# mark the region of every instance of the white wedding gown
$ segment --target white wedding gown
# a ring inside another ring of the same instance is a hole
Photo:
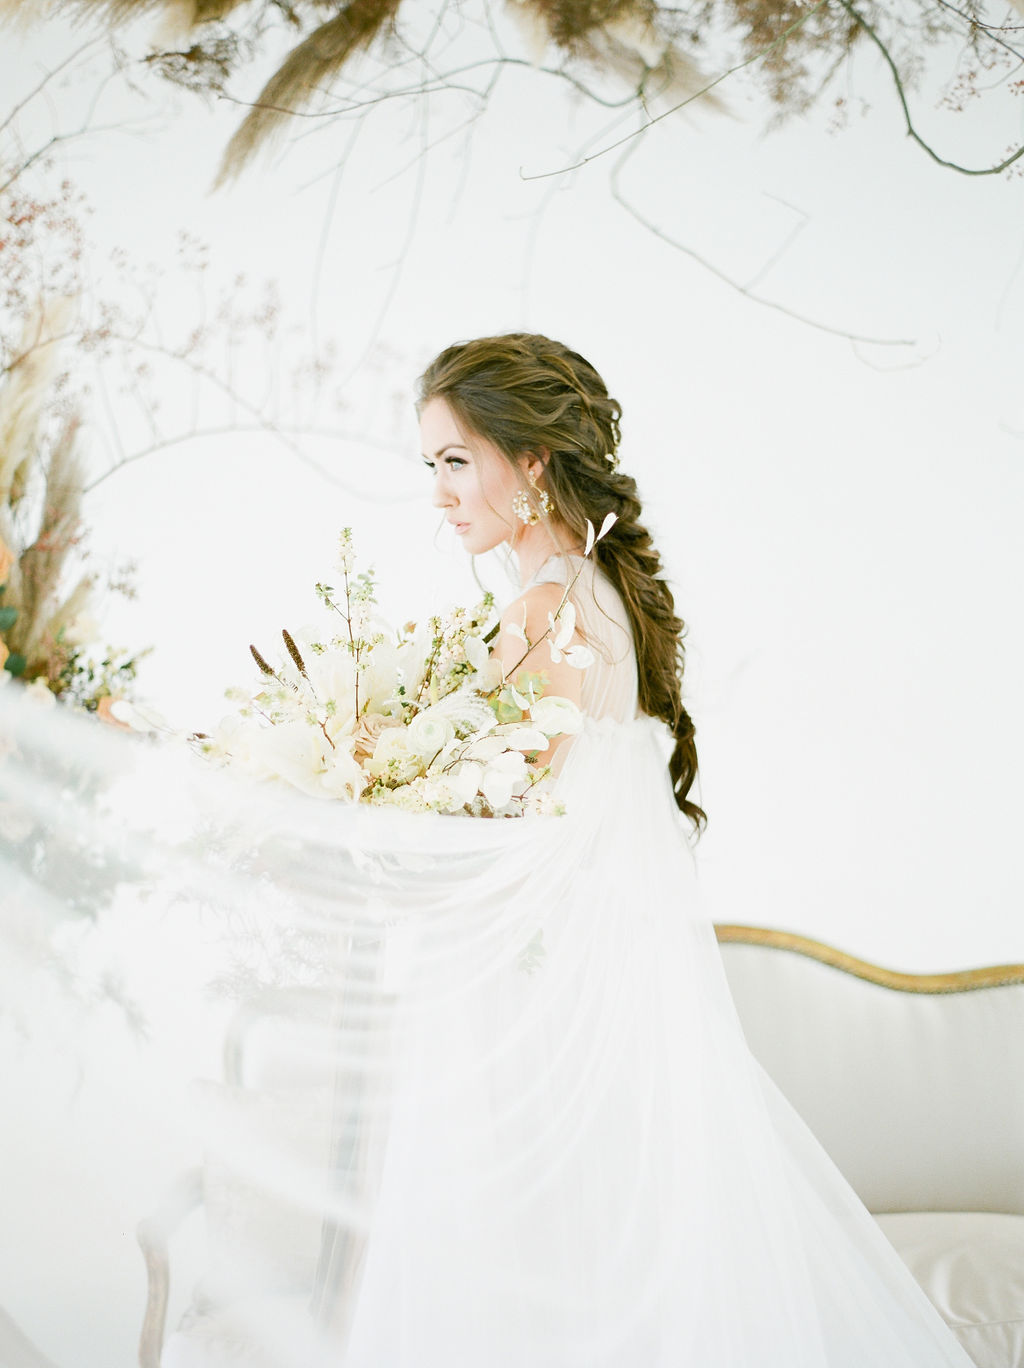
[[[219,1340],[198,1321],[168,1342],[163,1368],[257,1368],[790,1368],[970,1368],[968,1358],[854,1194],[747,1050],[729,995],[712,928],[700,911],[691,851],[666,773],[669,738],[661,724],[637,714],[636,667],[621,602],[587,563],[574,590],[581,625],[598,658],[583,676],[584,731],[565,748],[556,786],[567,815],[496,823],[292,802],[276,813],[233,813],[234,833],[263,826],[254,864],[251,842],[211,841],[218,889],[199,921],[207,927],[241,848],[247,852],[245,915],[229,933],[250,936],[258,918],[265,959],[250,972],[337,1001],[324,1036],[331,1078],[327,1187],[313,1298],[274,1317],[251,1301],[250,1339]],[[184,884],[201,885],[206,856],[198,856]],[[559,579],[564,566],[553,560],[539,578]],[[266,1182],[281,1180],[265,1156]]]

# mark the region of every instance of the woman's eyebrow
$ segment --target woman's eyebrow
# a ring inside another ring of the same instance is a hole
[[[469,448],[463,445],[455,443],[447,443],[437,450],[434,454],[433,459],[439,459],[446,452],[450,450],[456,450],[469,451]]]

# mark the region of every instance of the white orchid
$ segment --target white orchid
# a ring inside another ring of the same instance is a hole
[[[576,704],[570,700],[559,696],[549,696],[537,699],[531,710],[531,720],[534,726],[547,737],[565,734],[576,734],[583,730],[583,714]]]

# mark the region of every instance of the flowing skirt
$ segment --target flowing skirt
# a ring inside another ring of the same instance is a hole
[[[297,798],[267,803],[194,774],[165,772],[154,754],[92,742],[77,751],[80,732],[23,718],[15,781],[0,763],[0,798],[7,827],[20,820],[23,842],[4,853],[8,986],[40,974],[38,918],[65,915],[84,886],[119,936],[150,969],[123,977],[151,1010],[143,1089],[119,1093],[108,1068],[90,1095],[96,1135],[153,1161],[153,1180],[173,1177],[167,1155],[193,1146],[201,1157],[210,1239],[220,1239],[218,1287],[207,1286],[162,1355],[163,1368],[858,1368],[968,1368],[971,1363],[855,1195],[748,1051],[729,995],[712,927],[701,912],[694,863],[668,784],[664,730],[653,721],[586,723],[557,782],[566,815],[494,822],[345,807]],[[252,1031],[229,1027],[229,1083],[207,1057],[204,1120],[182,1119],[197,1093],[183,1084],[215,1031],[255,1005],[284,1002],[291,1035],[284,1069],[253,1063]],[[252,1194],[289,1199],[312,1255],[302,1269],[287,1268],[288,1220],[253,1215]],[[87,1352],[96,1301],[83,1309],[77,1366],[129,1361]],[[84,1141],[69,1129],[62,1148],[85,1191],[90,1185]],[[110,1182],[124,1181],[124,1210],[158,1196],[124,1166]],[[36,987],[21,1024],[29,1035],[45,1031]],[[98,1060],[82,1057],[69,1092],[86,1093]],[[60,831],[31,832],[72,791]],[[84,1279],[93,1259],[95,1227],[77,1240]],[[70,760],[97,780],[86,793],[68,784]],[[65,1067],[75,1048],[65,1034],[47,1057]],[[189,1036],[200,1042],[185,1059],[169,1047]],[[74,1316],[71,1281],[54,1294]],[[141,1321],[141,1260],[131,1291]],[[214,1223],[230,1206],[231,1240]],[[77,980],[58,964],[60,988]],[[63,954],[85,942],[64,936]]]

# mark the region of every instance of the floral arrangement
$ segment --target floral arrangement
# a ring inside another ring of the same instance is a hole
[[[91,611],[99,577],[88,567],[81,507],[85,478],[78,451],[79,416],[63,404],[55,338],[63,316],[59,311],[52,317],[45,314],[27,320],[16,363],[0,370],[0,685],[17,678],[46,701],[55,698],[113,721],[115,704],[130,692],[140,655],[93,645],[99,629]],[[124,571],[108,580],[107,588],[131,597],[130,572]]]
[[[377,619],[373,574],[356,572],[351,529],[343,530],[339,545],[340,592],[321,582],[315,593],[338,624],[335,633],[282,631],[285,656],[273,665],[254,647],[250,648],[261,677],[255,691],[230,690],[227,696],[240,705],[211,735],[197,734],[193,740],[209,758],[241,767],[256,778],[282,781],[314,796],[424,811],[491,817],[560,812],[559,804],[539,784],[551,771],[537,760],[555,736],[580,731],[583,715],[569,699],[545,694],[546,675],[517,669],[534,647],[546,639],[552,660],[583,669],[593,658],[585,646],[570,645],[577,621],[568,586],[541,639],[530,643],[522,627],[505,628],[524,643],[522,659],[506,674],[487,649],[498,630],[491,594],[474,607],[431,617],[421,630],[410,622],[400,633],[389,632]],[[615,520],[611,514],[597,535],[589,524],[586,556]]]

